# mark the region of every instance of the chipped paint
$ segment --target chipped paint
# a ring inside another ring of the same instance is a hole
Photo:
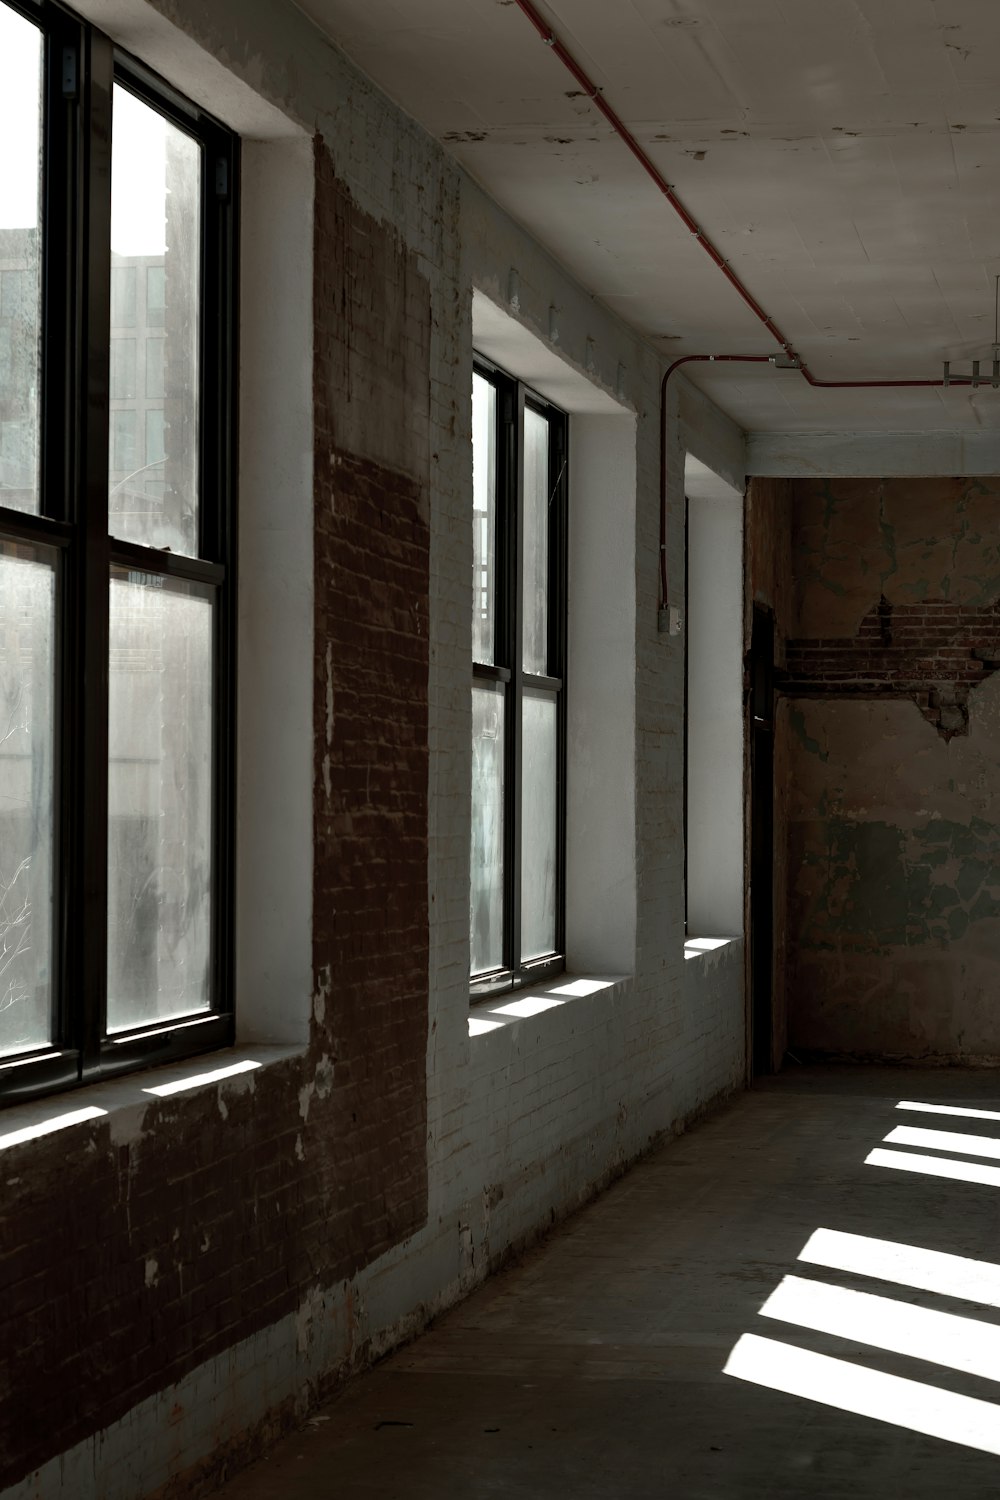
[[[320,1099],[326,1099],[331,1093],[334,1083],[334,1060],[327,1054],[323,1054],[316,1065],[315,1074],[315,1096]]]
[[[319,967],[317,977],[317,984],[313,999],[313,1017],[317,1026],[322,1026],[325,1022],[327,1001],[331,993],[332,981],[331,966],[328,962]]]
[[[995,1005],[995,955],[1000,936],[1000,787],[995,750],[1000,730],[1000,545],[991,519],[1000,500],[1000,480],[826,480],[795,483],[793,547],[797,633],[788,643],[789,741],[789,993],[794,997],[790,1044],[793,1051],[893,1057],[982,1059],[1000,1054],[1000,1018]]]
[[[312,1098],[315,1091],[315,1082],[309,1081],[300,1088],[298,1092],[299,1114],[304,1123],[308,1123],[309,1114]]]
[[[828,751],[824,750],[818,741],[807,732],[803,712],[797,707],[791,704],[788,715],[788,722],[789,726],[804,750],[809,754],[818,756],[821,761],[827,761],[829,757]]]
[[[299,1355],[306,1355],[316,1335],[316,1326],[322,1318],[325,1310],[325,1301],[322,1287],[314,1286],[307,1291],[296,1312],[296,1344]]]

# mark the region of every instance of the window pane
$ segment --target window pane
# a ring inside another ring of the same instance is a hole
[[[136,327],[136,266],[123,261],[117,264],[113,264],[111,272],[111,329]]]
[[[500,968],[503,963],[503,813],[504,791],[504,699],[502,685],[477,685],[473,687],[473,749],[471,881],[471,970],[473,974]]]
[[[527,405],[524,412],[524,490],[523,547],[523,667],[526,672],[546,675],[548,671],[548,578],[549,428],[547,420]]]
[[[525,961],[554,952],[556,939],[557,751],[557,704],[554,696],[526,690],[522,708],[521,911],[521,959]]]
[[[55,573],[43,550],[19,543],[0,541],[0,1055],[45,1045],[51,1037],[53,862],[53,725]]]
[[[146,411],[146,431],[145,440],[146,444],[144,458],[147,465],[161,463],[165,456],[165,438],[164,417],[162,409],[151,409]]]
[[[40,159],[42,112],[42,43],[39,29],[0,3],[0,209],[0,505],[37,514],[39,506],[40,267]]]
[[[165,267],[161,265],[148,265],[146,275],[146,323],[151,327],[163,327],[165,323],[166,305],[166,280]]]
[[[134,401],[137,395],[136,374],[136,342],[135,338],[113,337],[110,346],[110,400],[115,401]]]
[[[145,339],[145,393],[147,398],[164,398],[164,350],[165,340],[161,337],[150,336]]]
[[[110,600],[108,1011],[109,1032],[203,1010],[210,1006],[212,774],[212,593],[205,587],[139,572],[113,569]]]
[[[112,463],[115,469],[128,471],[136,467],[137,460],[136,437],[136,411],[134,406],[114,410],[111,414],[111,432],[110,449]],[[112,505],[123,503],[122,491],[120,491],[112,497]]]
[[[201,185],[201,149],[198,143],[122,87],[114,87],[112,165],[112,323],[136,327],[137,367],[146,370],[141,414],[137,395],[132,402],[135,431],[162,432],[162,443],[124,463],[112,440],[109,477],[109,526],[114,536],[187,555],[197,554],[198,512],[198,423]],[[160,415],[152,418],[150,399]]]
[[[494,664],[495,638],[496,509],[496,419],[497,393],[492,384],[479,375],[473,375],[473,441],[474,569],[473,659],[482,663]]]

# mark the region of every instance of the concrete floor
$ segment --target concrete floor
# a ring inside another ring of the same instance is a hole
[[[1000,1162],[977,1183],[864,1162],[872,1148],[974,1164],[973,1143],[881,1144],[898,1126],[1000,1139],[1000,1120],[899,1111],[899,1100],[1000,1111],[1000,1080],[995,1073],[842,1068],[793,1070],[761,1084],[686,1136],[668,1144],[512,1268],[497,1276],[419,1339],[352,1383],[310,1423],[220,1492],[228,1500],[428,1500],[509,1497],[519,1500],[717,1500],[722,1497],[912,1500],[997,1500],[1000,1484]],[[865,1238],[839,1241],[847,1256],[883,1254],[871,1239],[987,1262],[976,1283],[961,1263],[911,1257],[917,1267],[834,1268],[797,1259],[817,1228]],[[849,1296],[819,1316],[837,1335],[759,1315],[762,1304],[788,1275],[889,1299],[878,1303]],[[723,1372],[735,1344],[745,1333],[775,1341],[786,1384],[809,1380],[809,1395],[791,1394]],[[850,1414],[835,1402],[859,1403],[873,1415]],[[788,1349],[807,1351],[790,1375]],[[888,1342],[906,1353],[871,1347],[870,1338]]]

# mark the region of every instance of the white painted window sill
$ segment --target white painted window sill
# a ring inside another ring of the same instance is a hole
[[[476,1004],[468,1021],[469,1035],[473,1039],[500,1031],[546,1012],[554,1011],[568,1004],[600,994],[607,998],[628,983],[628,976],[602,976],[562,974],[544,984],[493,998]]]
[[[252,1087],[256,1071],[303,1053],[303,1047],[257,1045],[224,1049],[158,1069],[144,1070],[0,1110],[0,1152],[78,1125],[107,1118],[116,1139],[129,1139],[140,1133],[144,1111],[158,1098],[213,1090],[221,1097],[222,1089]]]
[[[685,961],[704,959],[718,954],[727,947],[739,942],[740,938],[732,937],[700,936],[690,936],[685,939],[684,948],[684,955]]]

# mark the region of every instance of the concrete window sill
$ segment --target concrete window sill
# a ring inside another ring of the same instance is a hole
[[[225,1049],[167,1067],[138,1072],[4,1109],[0,1114],[0,1153],[34,1140],[93,1121],[108,1120],[115,1140],[130,1140],[140,1135],[146,1109],[158,1099],[214,1091],[251,1087],[259,1070],[302,1054],[303,1047],[257,1045]]]
[[[607,976],[563,974],[543,984],[476,1004],[468,1023],[470,1037],[474,1039],[496,1033],[548,1012],[553,1012],[567,1005],[599,995],[604,999],[616,998],[629,981],[628,976]]]
[[[716,957],[725,949],[740,941],[739,937],[694,936],[690,936],[685,939],[684,948],[684,955],[685,961],[711,959]]]

